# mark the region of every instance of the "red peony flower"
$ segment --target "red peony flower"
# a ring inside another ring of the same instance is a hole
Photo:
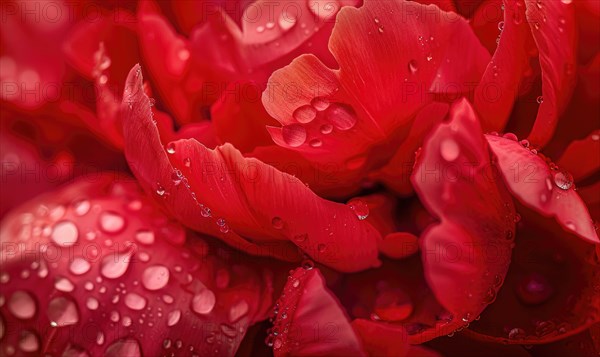
[[[0,241],[0,356],[489,356],[592,356],[600,354],[600,195],[599,8],[593,0],[320,0],[76,1],[14,1],[1,4],[0,87],[2,190]]]

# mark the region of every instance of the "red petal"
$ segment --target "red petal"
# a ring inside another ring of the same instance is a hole
[[[173,214],[188,226],[199,231],[221,237],[225,242],[245,251],[291,259],[298,259],[298,254],[291,244],[295,244],[317,261],[343,271],[355,271],[378,264],[376,245],[380,235],[369,223],[360,220],[350,207],[319,198],[299,180],[257,160],[245,158],[229,144],[210,150],[195,140],[185,140],[169,143],[168,148],[173,154],[167,156],[152,121],[149,99],[141,89],[141,69],[135,66],[131,71],[122,109],[125,116],[126,155],[133,171],[146,189]],[[272,247],[264,251],[252,251],[256,247],[251,242]],[[360,253],[355,250],[355,246],[362,246]]]
[[[403,326],[379,323],[363,319],[357,319],[352,322],[352,326],[363,342],[365,349],[370,356],[407,356],[410,346],[408,343],[407,334]]]
[[[516,344],[541,344],[559,340],[578,333],[600,320],[600,296],[598,292],[600,281],[600,265],[596,249],[598,245],[592,245],[561,229],[553,219],[540,216],[537,212],[520,206],[519,211],[523,217],[518,226],[510,271],[507,276],[494,304],[490,305],[481,315],[481,319],[471,324],[470,328],[476,338],[488,341]]]
[[[263,103],[268,112],[282,124],[284,128],[270,128],[271,137],[279,145],[297,151],[314,163],[338,162],[343,164],[339,172],[362,172],[380,166],[388,160],[406,134],[407,126],[417,111],[431,100],[429,89],[434,82],[439,71],[447,73],[445,59],[454,47],[448,45],[454,41],[461,41],[465,53],[485,54],[485,50],[479,43],[465,20],[454,14],[441,12],[437,7],[408,2],[384,1],[367,1],[359,10],[347,6],[340,13],[329,46],[339,65],[340,70],[332,70],[314,56],[308,55],[299,57],[286,67],[273,73],[263,97]],[[415,16],[433,12],[440,15],[440,21],[426,21],[427,16]],[[402,14],[416,15],[399,19]],[[287,84],[293,83],[293,89]]]
[[[519,87],[524,71],[529,68],[529,50],[531,46],[531,33],[525,15],[523,4],[518,1],[504,1],[504,12],[503,29],[500,35],[500,40],[494,53],[493,57],[475,91],[474,106],[481,118],[483,132],[500,131],[505,127],[511,113],[514,102],[519,93]],[[489,7],[483,7],[484,11],[481,15],[485,20],[489,15],[485,10]]]
[[[596,130],[584,139],[571,142],[556,164],[572,174],[575,181],[579,181],[593,174],[600,169],[600,155],[596,154],[600,151],[600,130]]]
[[[497,165],[509,189],[520,202],[545,216],[555,217],[564,229],[572,232],[589,242],[596,243],[600,242],[585,204],[574,189],[573,180],[569,173],[559,169],[552,169],[543,158],[523,146],[518,141],[491,135],[485,135],[491,149],[497,158]]]
[[[223,247],[210,245],[199,236],[192,236],[186,242],[186,233],[182,227],[171,221],[143,196],[134,183],[126,178],[109,175],[90,177],[26,204],[2,221],[2,292],[6,302],[2,306],[3,337],[0,347],[5,352],[9,346],[31,349],[30,355],[69,355],[65,350],[82,348],[90,355],[123,355],[123,347],[140,355],[157,355],[182,348],[204,355],[211,353],[233,355],[248,326],[258,319],[264,318],[264,305],[270,305],[271,283],[268,277]]]
[[[304,355],[335,356],[365,356],[361,341],[354,331],[343,309],[335,297],[326,287],[322,276],[318,270],[311,267],[307,269],[303,268],[298,268],[291,273],[282,295],[275,306],[276,316],[271,334],[268,338],[268,344],[272,344],[275,356],[300,356]]]
[[[525,0],[527,19],[539,51],[539,58],[542,71],[542,87],[543,101],[540,106],[534,125],[528,139],[537,145],[542,146],[548,143],[554,133],[559,116],[564,110],[570,98],[576,82],[573,75],[576,64],[576,21],[574,13],[574,5],[566,4],[561,1],[551,1]]]
[[[441,222],[423,233],[420,239],[423,263],[428,283],[440,303],[465,324],[474,320],[494,298],[507,271],[510,261],[512,239],[514,235],[514,208],[508,194],[502,185],[497,185],[488,175],[490,166],[487,146],[473,110],[466,100],[461,100],[452,106],[449,123],[440,124],[426,142],[412,178],[415,189],[428,209],[439,217]]]

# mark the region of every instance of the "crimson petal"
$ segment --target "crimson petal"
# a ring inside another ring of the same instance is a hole
[[[485,135],[488,143],[497,160],[497,166],[507,186],[512,193],[520,202],[545,216],[554,217],[565,230],[573,232],[583,239],[593,243],[600,242],[586,206],[575,189],[571,174],[558,168],[554,164],[549,163],[536,152],[530,150],[517,141],[507,138],[491,135]]]
[[[299,180],[255,159],[245,158],[229,144],[210,150],[193,139],[177,141],[167,144],[167,153],[160,141],[158,130],[153,124],[149,100],[141,88],[141,69],[137,65],[130,73],[122,107],[124,118],[126,145],[126,154],[132,170],[141,182],[143,187],[185,224],[201,232],[218,236],[229,244],[245,251],[292,260],[300,258],[294,244],[319,262],[343,271],[354,271],[377,265],[377,241],[381,236],[369,223],[360,220],[350,207],[319,198]],[[272,247],[261,251],[251,251],[257,246],[253,243]]]
[[[416,192],[429,210],[438,216],[441,222],[430,227],[420,238],[423,263],[428,283],[441,305],[466,324],[474,320],[494,299],[508,269],[515,226],[513,219],[516,211],[504,186],[489,178],[490,163],[488,149],[473,109],[465,99],[452,105],[449,122],[441,124],[426,141],[412,177]]]
[[[594,154],[600,152],[600,130],[596,130],[584,139],[571,142],[557,162],[558,165],[573,175],[575,181],[582,180],[600,170],[600,155]]]
[[[89,355],[124,356],[127,350],[133,356],[148,355],[152,356],[181,349],[201,354],[233,355],[249,325],[265,317],[265,309],[271,302],[271,279],[255,265],[250,266],[224,248],[209,243],[199,236],[192,236],[186,241],[186,230],[162,214],[143,194],[132,179],[107,174],[86,178],[55,192],[39,197],[16,210],[2,222],[2,271],[1,280],[3,304],[0,309],[3,325],[2,352],[18,346],[24,355],[68,355],[86,350]]]

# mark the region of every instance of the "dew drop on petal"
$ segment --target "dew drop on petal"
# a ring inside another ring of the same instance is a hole
[[[272,218],[272,224],[273,228],[280,230],[281,229],[284,227],[284,223],[283,221],[280,217],[276,216]]]
[[[175,154],[176,150],[175,143],[171,142],[170,142],[167,146],[166,150],[168,154]]]
[[[564,171],[558,171],[556,172],[555,172],[553,177],[555,185],[561,189],[563,190],[567,190],[571,188],[573,184],[573,179],[572,175],[568,172]]]
[[[356,115],[353,109],[345,105],[332,104],[327,110],[327,118],[337,129],[342,130],[350,130],[356,125],[357,119]]]
[[[508,140],[514,141],[518,141],[518,137],[513,133],[508,132],[510,133],[505,133],[503,136],[503,138],[510,139]]]
[[[333,130],[333,125],[329,124],[325,124],[320,127],[320,132],[325,135],[330,134]]]
[[[55,282],[54,286],[56,290],[58,290],[64,292],[72,292],[75,288],[72,282],[67,278],[63,277],[59,277]]]
[[[192,300],[192,310],[198,314],[203,315],[210,313],[213,309],[216,302],[216,298],[213,292],[207,288],[203,288],[200,292],[195,295]]]
[[[87,308],[91,310],[97,310],[99,306],[99,303],[97,299],[93,297],[88,297],[86,304]]]
[[[8,310],[16,317],[20,319],[27,319],[32,318],[35,314],[37,309],[35,300],[33,296],[27,292],[23,291],[17,291],[13,293],[8,302]]]
[[[123,254],[110,254],[104,258],[101,264],[101,274],[105,277],[111,279],[116,279],[122,276],[128,269],[131,258],[131,253],[125,253]]]
[[[309,143],[310,146],[314,148],[317,148],[322,146],[322,141],[319,139],[312,139]]]
[[[359,220],[363,220],[367,218],[369,215],[369,208],[367,204],[361,199],[353,199],[349,201],[347,205],[353,210]]]
[[[52,326],[65,326],[72,325],[78,323],[79,319],[79,313],[76,304],[70,299],[61,296],[53,299],[50,302],[47,309],[47,315],[50,321]]]
[[[82,216],[88,213],[91,207],[90,201],[86,200],[82,200],[77,202],[73,205],[74,213],[78,216]]]
[[[77,275],[82,275],[86,273],[90,270],[91,266],[91,264],[86,260],[82,258],[78,257],[74,258],[70,265],[69,269],[72,274]]]
[[[155,265],[149,267],[144,270],[142,277],[142,283],[145,288],[149,290],[158,290],[166,286],[169,281],[170,274],[168,269],[164,266],[160,265]]]
[[[228,316],[229,316],[229,320],[231,323],[235,323],[248,313],[249,309],[249,305],[244,299],[238,301],[234,304],[230,308]]]
[[[60,246],[67,247],[74,245],[77,241],[79,235],[79,231],[73,222],[69,221],[61,221],[55,225],[53,230],[51,234],[51,238],[56,244]]]
[[[30,353],[38,351],[40,343],[38,337],[32,332],[28,331],[24,331],[21,335],[20,339],[19,340],[19,347],[21,351],[25,352]]]
[[[278,22],[279,26],[283,31],[287,31],[289,30],[296,25],[297,22],[297,18],[295,16],[291,14],[287,14],[286,12],[282,12],[279,18]]]
[[[508,334],[508,338],[512,340],[519,339],[526,337],[526,333],[523,329],[519,328],[514,328],[510,330]]]
[[[294,119],[300,123],[309,123],[315,119],[316,115],[316,109],[309,105],[305,105],[298,108],[294,111],[293,115]]]
[[[285,143],[291,147],[298,147],[305,143],[307,135],[306,129],[302,125],[296,124],[287,125],[282,128],[282,137]]]
[[[440,144],[440,153],[442,157],[445,160],[449,162],[455,161],[460,155],[460,150],[459,146],[456,141],[450,138],[445,138]]]
[[[141,310],[145,308],[147,302],[145,298],[135,293],[128,293],[125,297],[125,305],[129,308],[137,311]]]
[[[104,211],[100,216],[99,221],[100,227],[104,232],[109,233],[117,233],[121,231],[125,228],[125,218],[118,213],[110,211]]]
[[[538,104],[542,104],[544,100],[543,96],[538,96],[536,100]]]
[[[118,340],[112,343],[106,350],[104,354],[105,357],[141,357],[141,349],[139,344],[137,340],[129,338],[130,339],[124,339]]]
[[[322,111],[326,110],[329,107],[330,103],[328,100],[322,97],[316,97],[312,99],[311,102],[312,107],[318,111]]]
[[[141,243],[146,245],[150,245],[154,243],[155,239],[155,236],[153,231],[149,230],[140,230],[136,233],[135,237],[137,241]]]
[[[170,312],[169,313],[167,317],[167,325],[170,327],[175,325],[179,322],[181,315],[181,311],[177,309]]]

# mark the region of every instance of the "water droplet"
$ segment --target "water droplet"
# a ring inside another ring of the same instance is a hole
[[[167,317],[167,325],[170,327],[175,325],[179,322],[181,315],[181,311],[177,309],[170,312]]]
[[[120,315],[118,311],[112,311],[110,315],[110,320],[115,323],[119,321],[120,317]]]
[[[68,279],[64,277],[59,277],[55,282],[54,288],[58,290],[64,292],[72,292],[75,288],[72,282]]]
[[[287,125],[282,128],[282,137],[285,143],[291,147],[298,147],[305,143],[307,135],[306,129],[302,125],[298,124],[293,124],[291,125]]]
[[[357,121],[356,115],[351,107],[344,105],[332,104],[327,110],[327,118],[337,129],[342,130],[347,130],[352,129],[355,125]]]
[[[125,305],[129,308],[137,311],[141,310],[145,308],[147,302],[145,298],[135,293],[128,293],[125,297]]]
[[[416,60],[410,60],[408,63],[408,67],[409,73],[414,74],[418,71],[418,64]]]
[[[320,127],[320,132],[325,135],[330,134],[333,130],[333,125],[329,124],[325,124]]]
[[[154,232],[149,230],[139,230],[136,234],[135,239],[139,242],[146,245],[150,245],[154,243],[155,239]]]
[[[314,148],[317,148],[322,146],[322,141],[319,139],[312,139],[309,143],[310,146]]]
[[[128,269],[131,258],[131,252],[120,254],[110,254],[103,259],[101,266],[101,274],[105,277],[111,279],[116,279],[122,276]]]
[[[19,341],[19,347],[21,351],[30,353],[38,351],[39,347],[39,340],[37,336],[32,332],[28,331],[24,331],[21,335]]]
[[[92,310],[96,310],[99,306],[99,302],[96,298],[92,297],[89,297],[86,302],[86,305],[88,309]]]
[[[185,157],[187,158],[184,158],[184,166],[189,168],[190,166],[191,168],[191,159],[189,157]]]
[[[432,61],[433,57],[431,54],[428,54],[426,58],[426,59],[428,62]]]
[[[47,315],[50,321],[52,326],[65,326],[72,325],[78,323],[79,319],[79,315],[78,310],[75,303],[71,300],[65,297],[57,297],[50,301],[47,311]]]
[[[538,104],[542,104],[544,100],[543,96],[538,96],[536,100],[536,101]]]
[[[314,267],[314,262],[312,260],[306,259],[301,264],[302,268],[306,270],[312,270]]]
[[[114,342],[107,348],[104,354],[105,357],[141,357],[141,349],[139,344],[136,340],[132,339],[122,339]]]
[[[88,213],[91,207],[90,201],[86,200],[76,202],[73,206],[74,212],[77,216],[83,216]]]
[[[256,27],[256,32],[259,33],[263,33],[265,31],[265,27],[261,25],[260,25]]]
[[[100,216],[99,221],[100,227],[104,232],[109,233],[117,233],[121,231],[125,228],[125,218],[118,213],[111,211],[104,211]]]
[[[79,233],[78,229],[73,222],[69,221],[61,221],[55,225],[51,235],[51,239],[59,246],[68,247],[74,245],[77,241]]]
[[[510,133],[506,133],[501,137],[508,139],[512,141],[518,141],[518,137],[513,133],[508,132]]]
[[[401,321],[406,319],[413,313],[413,305],[409,296],[400,289],[388,289],[380,292],[377,296],[374,306],[374,312],[381,320],[390,321]]]
[[[490,287],[483,298],[483,303],[488,305],[492,303],[496,300],[497,293],[495,289],[491,287]]]
[[[279,18],[278,22],[279,26],[283,31],[287,31],[289,30],[296,25],[297,21],[297,19],[294,15],[285,13],[286,12],[282,12]]]
[[[311,105],[318,111],[323,111],[327,109],[329,107],[330,103],[328,100],[322,97],[316,97],[311,100]]]
[[[450,138],[445,138],[440,144],[440,154],[446,161],[450,162],[455,161],[459,157],[460,153],[460,148],[456,141]]]
[[[20,319],[27,319],[32,318],[35,314],[37,309],[35,300],[33,296],[27,292],[23,291],[17,291],[13,293],[8,302],[8,308],[11,313],[16,317]]]
[[[553,177],[555,185],[561,189],[563,190],[567,190],[571,188],[573,184],[573,179],[572,175],[568,172],[564,171],[558,171],[556,172],[555,172]]]
[[[561,2],[566,5],[567,5],[571,4],[573,0],[561,0]]]
[[[278,229],[278,230],[283,228],[284,227],[284,223],[282,219],[280,217],[276,216],[272,218],[272,224],[273,228]]]
[[[512,340],[525,338],[526,337],[526,333],[523,329],[519,328],[514,328],[510,330],[508,334],[508,338]]]
[[[354,212],[358,218],[359,220],[363,220],[367,218],[369,215],[369,208],[367,204],[361,199],[351,199],[347,204]]]
[[[504,27],[504,21],[500,21],[498,24],[498,30],[502,31]]]
[[[168,154],[175,154],[176,151],[176,147],[174,142],[170,142],[167,146],[166,150]]]
[[[293,112],[294,119],[301,123],[309,123],[315,119],[316,117],[316,109],[309,105],[305,105],[298,108]]]
[[[203,288],[200,292],[195,295],[192,300],[192,307],[193,311],[199,314],[203,315],[208,314],[212,311],[214,307],[216,302],[216,298],[213,292],[207,288]]]
[[[465,322],[470,322],[470,321],[472,317],[470,313],[466,313],[462,318],[462,321]]]
[[[517,295],[522,303],[529,305],[537,305],[546,302],[552,295],[554,290],[547,279],[542,275],[538,273],[531,273],[521,279],[516,288]]]
[[[565,223],[565,226],[569,229],[573,231],[577,231],[576,226],[573,222],[569,221]]]
[[[91,266],[91,264],[86,260],[82,258],[78,257],[74,258],[70,265],[70,272],[75,275],[82,275],[86,273],[90,270]]]
[[[149,290],[158,290],[166,286],[169,280],[170,275],[169,270],[165,266],[159,265],[155,265],[149,267],[144,270],[142,277],[142,283],[145,288]]]
[[[243,299],[238,301],[230,308],[229,313],[229,321],[233,323],[237,322],[239,320],[247,314],[249,310],[249,306],[247,302]]]

